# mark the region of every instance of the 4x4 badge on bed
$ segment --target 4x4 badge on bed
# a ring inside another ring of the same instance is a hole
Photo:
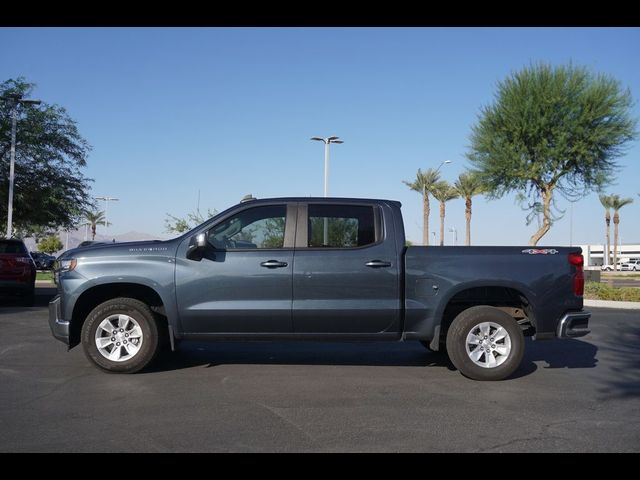
[[[524,249],[523,251],[522,249],[522,253],[533,254],[555,254],[560,253],[555,249]]]

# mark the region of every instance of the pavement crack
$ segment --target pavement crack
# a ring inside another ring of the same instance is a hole
[[[277,409],[268,405],[258,402],[254,402],[267,410],[278,418],[282,421],[291,426],[304,435],[308,440],[314,444],[317,444],[317,441],[307,432],[300,426],[294,422],[277,411]]]

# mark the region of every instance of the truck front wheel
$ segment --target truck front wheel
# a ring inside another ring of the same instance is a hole
[[[101,303],[91,311],[83,325],[81,337],[84,351],[88,359],[105,371],[121,373],[134,373],[146,367],[155,357],[159,349],[159,337],[158,328],[153,313],[146,304],[136,299],[121,297]]]
[[[449,356],[454,366],[464,375],[475,380],[501,380],[511,375],[519,366],[522,360],[524,352],[524,336],[521,328],[513,318],[503,311],[491,306],[475,306],[461,312],[454,320],[448,330],[446,342]]]

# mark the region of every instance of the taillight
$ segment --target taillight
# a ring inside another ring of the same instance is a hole
[[[568,257],[570,264],[576,267],[576,272],[574,276],[574,291],[575,295],[579,296],[583,296],[584,292],[584,270],[583,272],[584,260],[582,254],[575,253],[571,253]]]

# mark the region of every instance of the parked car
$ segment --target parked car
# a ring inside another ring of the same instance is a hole
[[[53,336],[72,348],[81,343],[88,359],[104,371],[129,373],[139,371],[151,363],[165,340],[174,349],[179,340],[278,339],[419,341],[430,350],[447,352],[452,362],[465,376],[480,380],[500,380],[512,374],[522,362],[526,335],[538,340],[586,336],[590,313],[583,310],[583,259],[580,247],[406,247],[400,202],[385,200],[299,197],[245,201],[226,210],[174,240],[96,245],[64,252],[57,261],[58,294],[49,304],[49,321]]]
[[[37,269],[42,270],[48,270],[52,269],[55,261],[56,257],[47,254],[42,252],[30,252],[33,259],[36,265]]]
[[[609,264],[605,265],[602,265],[601,268],[602,271],[613,271],[614,269],[613,265]],[[618,267],[617,270],[621,269],[620,268],[620,263],[617,263]]]
[[[27,249],[23,241],[16,239],[0,239],[0,295],[21,296],[25,304],[29,305],[33,302],[35,290],[36,266]]]
[[[601,268],[602,271],[614,271],[614,266],[615,265],[610,264],[608,265],[602,265]],[[616,262],[616,268],[615,270],[620,271],[621,271],[623,263],[622,262],[618,262],[617,264]]]
[[[640,271],[640,260],[635,259],[637,260],[630,260],[629,262],[625,262],[621,264],[620,270],[623,271]]]

